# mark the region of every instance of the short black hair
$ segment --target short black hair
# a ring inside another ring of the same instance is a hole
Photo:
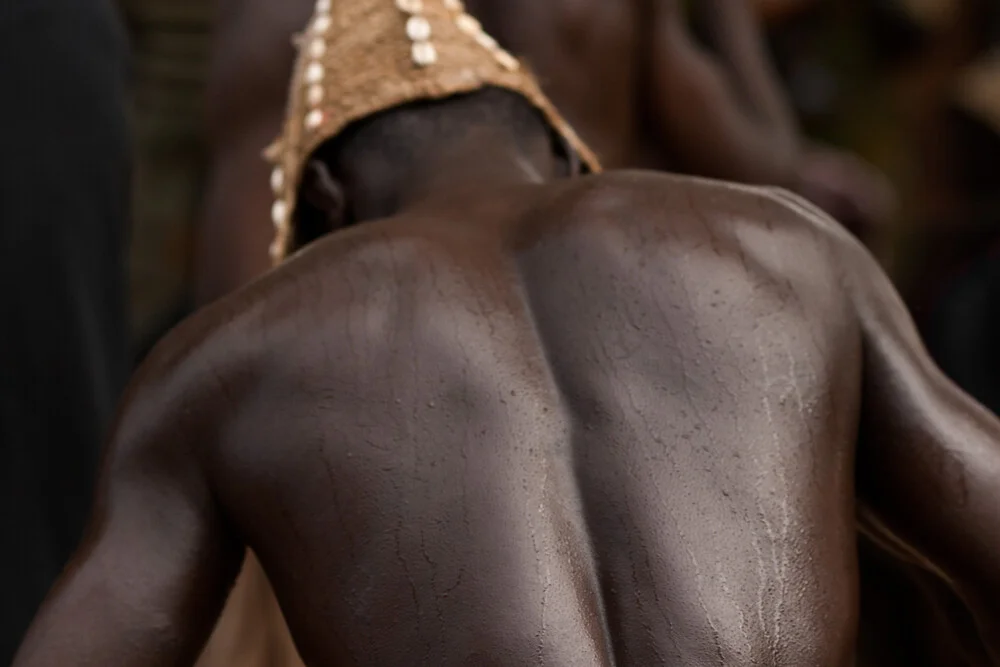
[[[480,128],[496,129],[505,132],[526,151],[540,142],[551,141],[555,155],[565,154],[566,148],[540,111],[523,96],[510,90],[496,87],[487,87],[475,92],[457,95],[440,100],[421,100],[385,110],[351,124],[343,131],[319,147],[310,159],[322,161],[333,175],[341,176],[341,165],[376,160],[389,172],[410,170],[419,165],[421,158],[440,144],[453,141],[464,133]],[[328,232],[325,215],[308,201],[300,191],[297,206],[294,247],[300,247]],[[349,211],[346,219],[353,221],[356,217]]]
[[[541,113],[523,96],[510,90],[494,87],[488,87],[471,93],[457,95],[437,101],[421,100],[385,110],[349,125],[345,130],[317,151],[316,157],[333,166],[339,160],[350,159],[360,152],[380,151],[386,159],[406,161],[415,159],[426,149],[445,139],[453,139],[459,133],[479,127],[503,128],[511,133],[512,138],[527,143],[553,132]]]

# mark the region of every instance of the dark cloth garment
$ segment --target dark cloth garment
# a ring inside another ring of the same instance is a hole
[[[0,664],[9,664],[32,616],[79,540],[89,508],[100,447],[127,371],[123,258],[128,197],[128,131],[125,108],[127,43],[115,12],[107,0],[1,0],[0,5],[0,355],[0,645]]]

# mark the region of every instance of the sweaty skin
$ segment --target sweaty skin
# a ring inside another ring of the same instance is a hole
[[[870,256],[828,218],[782,192],[659,175],[627,172],[549,184],[512,182],[485,190],[443,187],[392,217],[334,233],[250,286],[199,313],[158,347],[130,388],[104,468],[100,498],[89,539],[33,626],[14,667],[189,665],[209,634],[249,545],[270,577],[304,661],[314,667],[353,665],[768,665],[853,665],[858,617],[855,516],[879,542],[939,577],[962,597],[1000,665],[1000,423],[946,380],[931,364],[899,299]]]

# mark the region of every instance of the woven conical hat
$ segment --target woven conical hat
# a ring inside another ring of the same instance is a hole
[[[283,135],[267,150],[267,157],[274,165],[272,185],[276,199],[272,213],[277,235],[270,254],[277,263],[286,256],[292,242],[297,194],[305,164],[314,151],[353,122],[411,101],[439,99],[492,86],[516,91],[534,105],[593,173],[600,170],[599,162],[552,105],[528,70],[484,32],[477,20],[465,12],[461,0],[318,0],[312,19],[299,39],[299,56],[293,74]]]

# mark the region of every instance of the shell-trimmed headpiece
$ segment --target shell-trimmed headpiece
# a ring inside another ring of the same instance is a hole
[[[303,171],[311,154],[322,144],[341,133],[352,122],[413,101],[444,98],[493,86],[515,91],[533,104],[591,172],[601,171],[598,160],[551,104],[534,78],[520,62],[500,46],[465,9],[461,0],[317,0],[314,14],[305,32],[298,39],[299,56],[293,72],[284,131],[265,154],[273,166],[271,184],[275,197],[272,212],[276,235],[270,254],[276,264],[288,254],[293,241],[297,199]]]

